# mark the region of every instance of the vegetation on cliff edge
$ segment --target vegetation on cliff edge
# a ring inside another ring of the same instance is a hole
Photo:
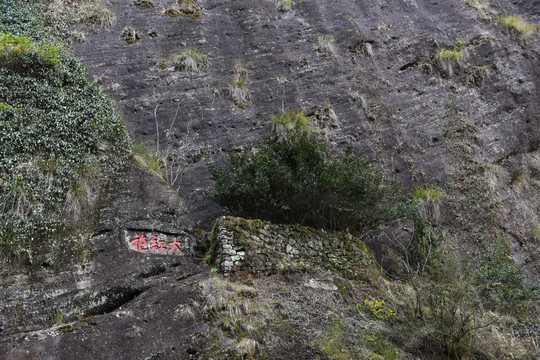
[[[0,151],[0,244],[5,255],[23,256],[31,261],[38,247],[47,248],[52,236],[80,224],[81,215],[91,209],[98,193],[98,187],[105,175],[111,175],[125,158],[128,140],[124,125],[115,113],[109,100],[102,95],[97,87],[86,79],[84,68],[58,41],[43,30],[42,8],[40,2],[25,2],[1,0],[0,7]]]

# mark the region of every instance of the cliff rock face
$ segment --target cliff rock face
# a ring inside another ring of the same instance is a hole
[[[79,241],[90,242],[92,251],[66,260],[66,267],[57,271],[46,268],[26,274],[2,263],[0,358],[84,359],[107,358],[132,359],[169,359],[206,358],[228,347],[249,322],[249,315],[266,322],[273,318],[255,315],[257,306],[292,319],[291,332],[274,321],[268,331],[280,341],[265,344],[274,358],[336,358],[331,349],[336,339],[364,323],[340,323],[351,296],[367,289],[374,297],[385,285],[348,286],[343,278],[322,272],[309,279],[306,274],[254,279],[253,287],[222,283],[211,277],[196,248],[202,241],[194,228],[211,229],[212,222],[226,211],[205,197],[212,184],[208,165],[221,166],[226,148],[247,146],[271,133],[270,115],[289,109],[302,109],[313,121],[322,136],[336,152],[349,146],[364,149],[387,174],[400,179],[408,191],[423,185],[435,186],[447,194],[440,205],[440,223],[450,238],[461,242],[463,252],[476,259],[502,241],[509,243],[514,261],[532,284],[540,284],[540,60],[538,31],[520,32],[502,24],[499,18],[513,13],[536,25],[540,22],[540,2],[500,0],[481,1],[389,0],[298,0],[291,3],[284,0],[206,0],[177,2],[173,0],[101,1],[117,16],[111,27],[91,30],[84,43],[74,44],[74,52],[86,66],[88,74],[115,103],[135,142],[146,142],[147,152],[165,159],[164,181],[133,164],[103,198],[95,231]],[[228,309],[243,319],[208,328],[227,308],[225,303],[210,302],[217,293],[231,295],[243,310]],[[328,350],[322,351],[301,333],[312,321]],[[252,356],[255,344],[237,340],[235,351],[227,356]],[[318,312],[302,312],[297,303],[313,303]],[[325,338],[320,334],[330,318],[333,324]],[[334,306],[333,313],[324,317],[319,311]],[[276,296],[285,286],[291,298]],[[374,348],[373,342],[361,334],[357,337]],[[177,249],[173,241],[184,242]],[[381,243],[382,235],[371,242]],[[139,242],[142,234],[148,243]]]
[[[208,229],[221,210],[204,197],[204,192],[212,186],[208,164],[219,164],[230,139],[233,147],[248,146],[253,141],[268,135],[271,124],[269,117],[285,109],[303,109],[320,129],[322,135],[335,150],[351,146],[365,149],[389,174],[402,180],[409,190],[428,183],[443,189],[448,195],[442,209],[443,221],[456,238],[464,238],[474,256],[477,243],[489,235],[511,241],[517,254],[522,246],[537,236],[533,234],[538,225],[538,186],[540,131],[538,36],[510,29],[498,20],[506,14],[516,14],[533,23],[539,19],[538,2],[493,1],[486,3],[466,1],[298,1],[290,6],[280,1],[205,1],[197,4],[204,9],[201,18],[168,15],[179,6],[172,1],[152,1],[153,7],[137,7],[128,2],[111,0],[108,4],[118,18],[111,27],[88,36],[86,42],[74,47],[91,75],[114,100],[136,139],[167,158],[172,186],[185,198],[198,225]],[[134,43],[125,42],[125,29],[134,30],[138,37]],[[526,266],[530,260],[523,253],[518,264]]]

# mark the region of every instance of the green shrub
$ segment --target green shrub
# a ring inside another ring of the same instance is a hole
[[[29,38],[25,36],[17,36],[12,34],[0,32],[0,66],[25,75],[39,76],[44,70],[53,68],[60,63],[59,57],[60,55],[60,50],[59,46],[49,43],[38,43],[34,42]]]
[[[79,221],[82,213],[89,212],[104,178],[114,173],[127,157],[129,140],[124,125],[114,111],[109,101],[102,95],[97,87],[86,79],[83,66],[41,29],[39,3],[0,0],[0,9],[14,16],[22,24],[15,24],[9,19],[0,14],[0,134],[0,242],[0,247],[4,256],[12,254],[31,260],[39,253],[46,253],[52,235],[59,240],[71,230],[82,227]]]
[[[0,32],[11,33],[15,35],[24,35],[39,40],[49,37],[42,30],[43,21],[39,16],[35,16],[40,12],[41,2],[39,1],[27,0],[0,0]]]
[[[402,314],[403,323],[398,323],[395,336],[406,344],[410,351],[426,352],[433,355],[438,354],[432,358],[461,359],[471,355],[475,350],[475,341],[478,334],[478,330],[487,325],[480,319],[483,311],[479,294],[472,280],[471,268],[466,260],[461,257],[452,242],[446,241],[432,248],[426,261],[422,272],[418,272],[409,282],[413,289],[413,296],[407,308],[403,309]]]
[[[382,222],[398,217],[401,213],[400,185],[396,182],[388,179],[361,153],[349,149],[343,153],[336,155],[331,154],[323,143],[319,142],[314,134],[302,127],[288,127],[283,138],[269,139],[252,145],[257,149],[253,155],[247,148],[239,152],[229,151],[226,169],[212,168],[212,174],[216,184],[211,196],[216,202],[245,217],[264,219],[280,223],[298,223],[314,227],[357,232],[372,228]]]
[[[523,281],[525,277],[518,268],[515,267],[511,258],[511,253],[509,245],[504,242],[500,242],[491,253],[487,254],[477,268],[476,273],[477,280],[488,305],[493,308],[498,308],[504,310],[519,311],[527,301],[538,299],[537,291],[539,286],[526,286]]]

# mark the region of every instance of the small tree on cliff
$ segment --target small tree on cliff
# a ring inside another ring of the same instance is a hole
[[[320,143],[308,125],[308,120],[302,112],[287,111],[279,117],[273,117],[276,136],[254,144],[257,151],[253,153],[245,149],[239,152],[229,151],[225,169],[212,167],[213,178],[216,182],[211,198],[240,216],[251,218],[259,218],[279,223],[297,223],[318,228],[358,232],[375,227],[380,223],[398,217],[401,199],[399,183],[389,179],[372,166],[372,162],[361,153],[349,149],[338,155],[331,154],[324,143]]]

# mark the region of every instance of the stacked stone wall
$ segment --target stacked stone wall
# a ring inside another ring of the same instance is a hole
[[[360,278],[370,277],[379,270],[371,252],[361,240],[347,233],[328,232],[297,225],[278,225],[256,220],[249,220],[231,217],[223,217],[218,219],[212,232],[211,245],[214,260],[221,272],[226,275],[240,271],[244,271],[254,274],[265,274],[288,270],[306,270],[312,268],[324,268],[338,271],[347,277]]]

